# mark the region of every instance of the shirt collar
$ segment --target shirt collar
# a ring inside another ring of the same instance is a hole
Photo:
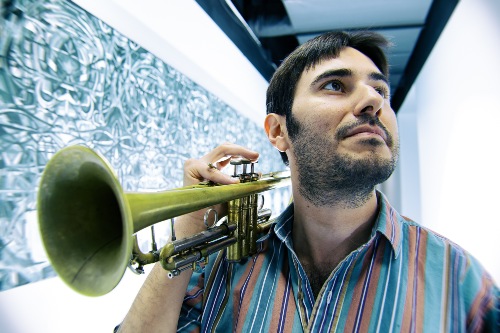
[[[379,210],[377,219],[372,232],[373,237],[377,231],[381,234],[390,242],[394,252],[395,259],[397,258],[401,250],[402,224],[402,217],[390,204],[386,197],[382,193],[377,191],[378,209]]]
[[[272,229],[275,235],[291,249],[292,249],[292,242],[291,235],[293,220],[294,207],[293,202],[278,216],[276,223]]]
[[[377,232],[384,236],[390,243],[393,249],[394,257],[397,258],[401,250],[402,224],[403,217],[392,207],[386,198],[382,193],[377,191],[378,207],[378,214],[372,233],[373,238]],[[292,250],[291,236],[294,207],[292,202],[281,214],[277,219],[273,229],[274,234]]]

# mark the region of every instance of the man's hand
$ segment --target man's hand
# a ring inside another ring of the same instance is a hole
[[[248,159],[252,161],[256,161],[260,155],[257,152],[250,150],[238,145],[230,143],[225,143],[220,145],[199,159],[190,159],[185,162],[184,167],[184,185],[186,186],[196,184],[202,181],[209,180],[221,184],[230,184],[239,183],[238,179],[222,173],[221,170],[230,162],[231,158],[240,157]]]
[[[230,143],[225,143],[220,145],[205,155],[198,159],[190,159],[185,162],[184,167],[184,178],[183,180],[184,186],[195,185],[202,181],[210,181],[224,185],[239,183],[239,179],[226,174],[220,171],[229,164],[231,158],[239,157],[248,159],[255,162],[259,157],[258,153],[238,145]],[[211,208],[216,210],[219,218],[226,214],[225,204],[209,207],[198,211],[187,214],[177,220],[175,226],[175,230],[177,238],[182,238],[190,236],[200,232],[206,229],[203,220],[205,212]]]

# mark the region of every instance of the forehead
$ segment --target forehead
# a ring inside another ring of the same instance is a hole
[[[310,79],[314,80],[317,75],[326,71],[338,69],[349,69],[356,75],[368,75],[372,73],[382,73],[371,59],[356,49],[350,47],[346,47],[340,51],[338,56],[335,58],[328,58],[319,62],[316,65],[304,70],[299,81]]]

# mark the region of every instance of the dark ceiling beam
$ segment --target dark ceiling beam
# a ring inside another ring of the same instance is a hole
[[[402,105],[411,87],[414,83],[416,79],[443,30],[459,1],[460,0],[434,0],[427,16],[426,21],[420,34],[398,86],[396,90],[392,95],[391,104],[393,109],[397,112]]]
[[[276,68],[271,59],[271,55],[266,53],[266,51],[259,42],[254,40],[246,25],[241,22],[224,0],[195,0],[203,9],[249,60],[264,78],[269,81]]]

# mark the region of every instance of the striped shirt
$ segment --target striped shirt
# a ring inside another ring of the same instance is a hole
[[[269,233],[259,241],[259,254],[238,263],[230,263],[224,260],[224,251],[211,258],[203,272],[193,274],[181,312],[178,330],[184,332],[398,332],[500,332],[500,295],[498,287],[477,261],[461,248],[447,239],[399,215],[379,192],[379,213],[369,241],[348,255],[332,272],[315,300],[306,274],[294,251],[292,241],[293,204],[283,212]]]

